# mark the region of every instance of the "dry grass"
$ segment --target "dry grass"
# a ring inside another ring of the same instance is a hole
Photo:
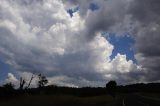
[[[87,97],[83,98],[85,97],[66,96],[68,95],[64,96],[65,95],[57,96],[40,95],[38,97],[38,95],[36,96],[29,96],[21,97],[17,97],[13,99],[5,101],[1,101],[0,104],[0,106],[10,106],[14,105],[15,106],[114,106],[116,102],[114,102],[118,100],[118,98],[116,99],[111,98],[113,97],[107,96],[103,96]]]
[[[138,93],[141,95],[147,97],[155,99],[153,98],[158,99],[160,100],[160,93]]]

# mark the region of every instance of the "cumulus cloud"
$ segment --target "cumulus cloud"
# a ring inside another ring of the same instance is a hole
[[[18,81],[16,77],[11,73],[8,73],[8,76],[6,81],[10,82],[8,81],[14,81],[14,82]]]
[[[101,1],[92,0],[88,1],[87,5],[91,2],[95,2],[100,8],[97,12],[93,12],[87,9],[86,10],[85,14],[87,14],[85,18],[86,18],[86,23],[88,36],[95,36],[96,31],[104,31],[113,32],[111,31],[118,33],[117,35],[123,35],[123,33],[128,32],[133,36],[136,42],[135,45],[135,52],[138,57],[137,59],[139,63],[143,68],[143,73],[142,78],[143,76],[145,80],[150,81],[157,81],[160,79],[158,78],[159,74],[159,52],[160,48],[156,45],[159,45],[160,35],[159,37],[160,31],[159,33],[160,17],[159,7],[160,3],[158,0],[140,0],[142,1],[134,0],[107,0]],[[72,4],[75,4],[81,6],[78,8],[84,8],[79,4],[82,4],[86,1],[72,2],[69,0]]]
[[[19,81],[12,73],[8,73],[7,77],[3,83],[12,83],[16,89],[18,87]]]
[[[157,80],[158,78],[154,76],[145,78],[144,76],[151,71],[153,67],[158,70],[159,63],[154,63],[159,61],[159,58],[153,59],[152,56],[159,57],[158,50],[159,50],[158,46],[154,46],[158,43],[159,24],[148,20],[152,20],[153,17],[147,17],[142,21],[139,13],[136,9],[140,8],[143,3],[136,3],[139,1],[131,0],[110,0],[104,1],[90,0],[86,1],[82,0],[70,0],[66,1],[56,0],[17,0],[13,1],[7,0],[2,0],[0,3],[0,59],[6,63],[12,65],[15,69],[21,73],[31,73],[29,74],[25,74],[29,79],[30,74],[36,74],[41,73],[47,76],[50,84],[55,84],[70,86],[104,86],[107,80],[114,79],[121,83],[135,82],[147,80]],[[136,56],[139,56],[138,60],[140,65],[135,64],[132,60],[127,60],[125,55],[118,54],[113,60],[110,59],[114,46],[106,39],[101,34],[102,31],[114,32],[119,33],[123,33],[128,31],[134,34],[134,37],[136,41],[135,48],[136,52]],[[150,10],[151,7],[147,5],[141,10],[145,15],[153,13],[158,23],[158,16],[159,16],[157,12],[155,12],[156,8]],[[67,9],[73,7],[79,6],[79,10],[74,13],[72,18],[67,12]],[[96,3],[99,7],[99,9],[95,11],[88,9],[91,2]],[[144,21],[145,21],[150,22],[147,26]],[[149,8],[150,13],[142,11],[147,11]],[[156,70],[151,73],[156,74]],[[36,80],[33,83],[34,86],[36,84]],[[143,39],[145,43],[141,43]],[[152,66],[150,62],[154,62]],[[153,2],[152,5],[157,4]],[[145,59],[140,60],[141,57]],[[24,74],[18,74],[21,76]]]

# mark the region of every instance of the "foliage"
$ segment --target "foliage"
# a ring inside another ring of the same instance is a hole
[[[0,95],[6,96],[10,96],[14,95],[15,89],[14,90],[14,85],[11,83],[7,83],[3,85],[0,92]]]
[[[3,88],[7,90],[14,90],[14,85],[11,83],[7,83],[3,85]]]
[[[112,96],[115,97],[116,95],[116,91],[117,85],[116,81],[109,81],[106,85],[107,92]]]
[[[39,80],[38,83],[38,87],[41,88],[45,86],[48,82],[47,78],[44,76],[40,74],[38,76]]]

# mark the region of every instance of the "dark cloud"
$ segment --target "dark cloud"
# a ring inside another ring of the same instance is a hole
[[[141,24],[144,23],[142,24],[147,25],[148,23],[157,21],[159,24],[158,20],[160,20],[159,18],[160,16],[160,12],[158,10],[160,9],[159,4],[160,6],[160,1],[158,0],[143,0],[139,1],[135,0],[134,1],[129,10],[129,13],[131,13],[136,22],[137,21],[141,22]]]
[[[160,72],[159,74],[160,64],[159,60],[160,56],[160,47],[157,45],[160,45],[160,29],[160,10],[159,12],[160,6],[160,1],[158,0],[143,0],[139,1],[135,0],[129,11],[129,15],[130,13],[134,22],[138,22],[138,25],[136,29],[135,27],[135,41],[136,39],[135,49],[137,53],[137,54],[141,54],[140,59],[136,58],[138,59],[140,64],[145,68],[144,73],[145,71],[146,80],[150,81],[154,81],[159,80]]]
[[[160,23],[159,0],[109,0],[105,1],[91,0],[70,0],[62,2],[58,0],[51,1],[37,0],[34,1],[30,0],[15,0],[14,2],[10,1],[2,0],[0,7],[0,57],[4,62],[13,66],[19,71],[21,72],[42,73],[50,77],[52,81],[56,81],[61,84],[76,85],[81,86],[89,84],[94,85],[102,85],[105,81],[113,79],[117,80],[121,84],[148,81],[159,81],[160,57],[160,49],[159,45],[160,37]],[[118,54],[112,61],[110,58],[114,47],[100,34],[102,31],[120,33],[130,32],[134,36],[135,42],[135,54],[139,64],[134,64],[132,60],[127,60],[125,55]],[[67,12],[73,6],[79,9],[71,18]],[[100,8],[95,11],[91,11],[89,7],[91,3],[94,3]]]
[[[126,32],[130,32],[131,30],[131,33],[134,37],[136,42],[135,45],[135,51],[136,55],[141,54],[138,60],[140,65],[146,70],[142,70],[141,74],[138,76],[144,77],[143,80],[151,81],[155,80],[153,81],[159,80],[158,75],[159,77],[160,62],[159,64],[160,51],[160,47],[157,45],[160,45],[160,29],[160,10],[159,12],[160,6],[160,1],[158,0],[110,0],[106,1],[100,1],[96,3],[101,7],[98,11],[93,12],[89,12],[88,8],[87,10],[85,19],[86,21],[86,30],[87,28],[86,35],[87,35],[89,40],[94,37],[96,32],[102,31],[106,31],[110,32],[113,31],[117,32],[119,31],[123,33]],[[85,1],[78,1],[80,2],[76,2],[72,3],[77,5],[80,4]],[[132,75],[134,75],[135,74],[131,73],[127,76],[132,78],[132,80],[134,80]],[[136,79],[140,80],[140,77]]]

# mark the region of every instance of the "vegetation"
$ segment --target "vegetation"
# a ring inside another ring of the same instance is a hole
[[[23,90],[24,86],[26,82],[25,79],[24,80],[21,76],[20,81],[20,85],[19,89],[22,90]]]
[[[116,81],[110,81],[106,84],[106,88],[108,92],[108,94],[109,94],[115,98],[116,94],[116,91],[117,85]]]
[[[81,97],[66,95],[32,95],[30,96],[17,97],[13,99],[12,98],[9,102],[7,101],[2,101],[0,102],[0,106],[11,106],[13,104],[17,106],[114,106],[116,104],[114,99],[113,99],[109,96],[102,96],[88,97],[84,97],[86,98]],[[118,99],[117,100],[118,102]]]
[[[14,90],[14,85],[11,83],[7,83],[3,85],[3,88],[7,90],[7,91]]]
[[[38,86],[40,88],[44,87],[48,82],[47,78],[44,76],[40,74],[37,76],[39,77]]]
[[[143,92],[143,94],[148,94],[148,93],[152,94],[155,93],[160,94],[160,83],[139,84],[128,85],[124,86],[117,86],[117,85],[116,81],[109,81],[106,85],[106,87],[99,87],[95,88],[91,87],[75,88],[69,87],[60,87],[55,85],[51,85],[45,86],[48,82],[47,78],[43,75],[39,74],[41,75],[38,75],[39,80],[37,83],[37,88],[29,88],[30,85],[34,77],[33,74],[29,82],[25,88],[24,85],[26,82],[22,77],[21,80],[19,89],[14,89],[14,85],[10,83],[8,83],[0,87],[0,106],[9,106],[13,104],[16,104],[16,106],[22,106],[20,105],[27,106],[33,106],[37,105],[42,106],[54,106],[52,105],[59,106],[67,106],[65,105],[74,106],[91,106],[89,105],[96,106],[105,106],[103,105],[112,106],[116,106],[121,100],[123,96],[131,93],[135,93],[139,92],[139,94]]]

